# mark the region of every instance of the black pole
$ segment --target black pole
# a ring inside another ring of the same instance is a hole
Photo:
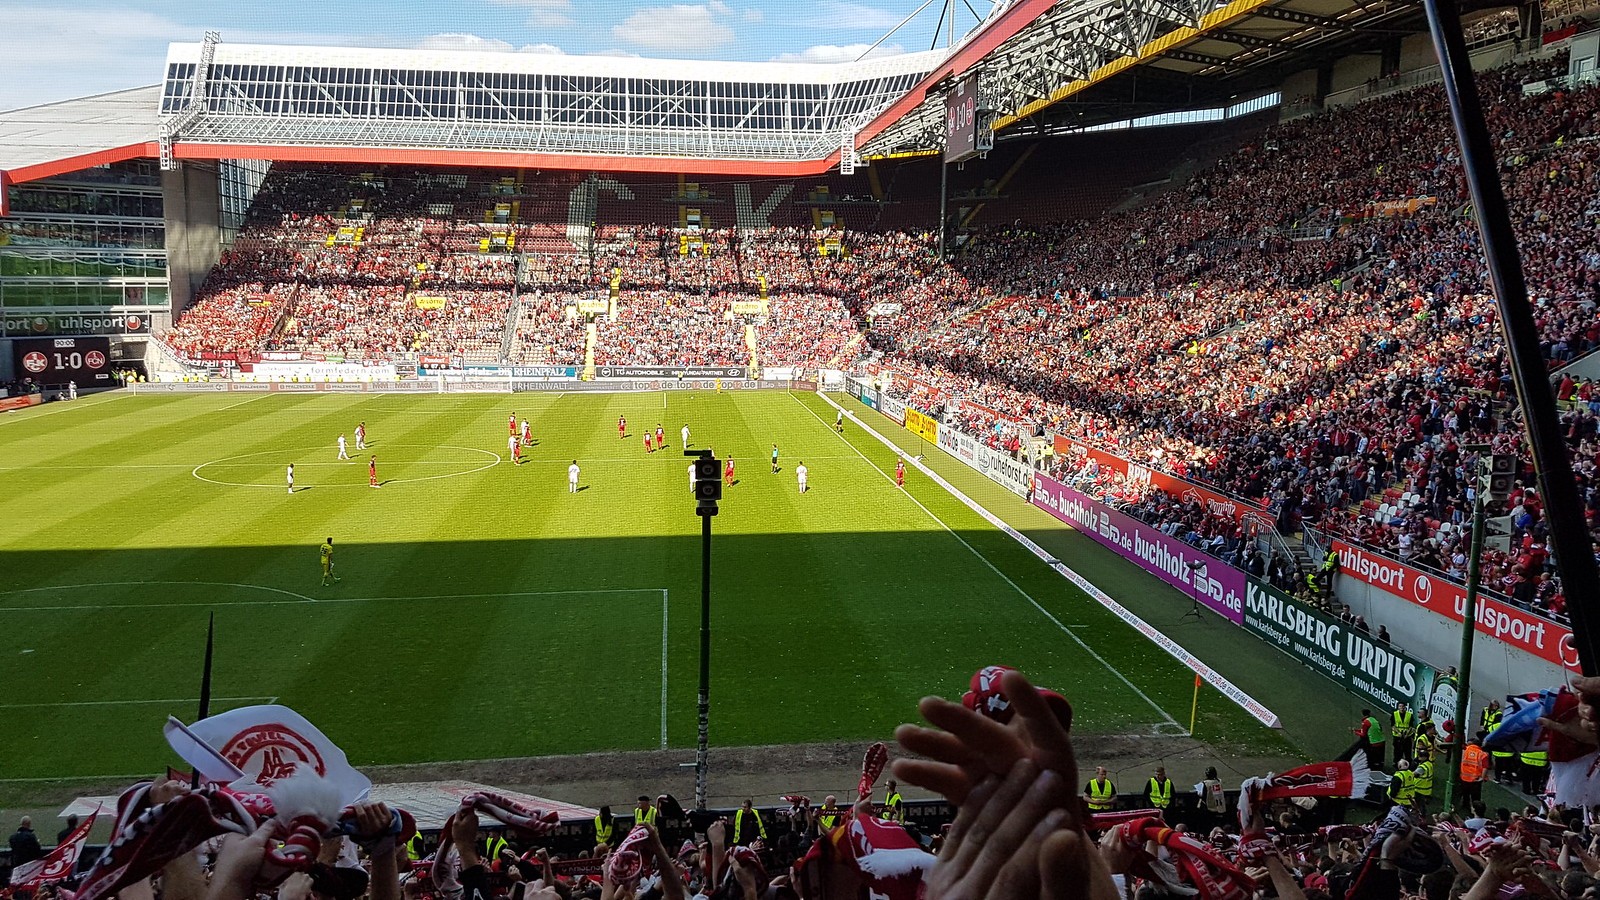
[[[941,155],[940,160],[941,171],[939,209],[938,256],[941,262],[946,259],[946,215],[948,162]]]
[[[1497,303],[1514,382],[1534,460],[1538,484],[1550,524],[1551,544],[1561,576],[1572,624],[1574,645],[1583,673],[1600,674],[1600,580],[1566,447],[1561,436],[1555,403],[1530,306],[1515,237],[1472,72],[1455,0],[1425,0],[1425,6],[1462,154],[1464,170]]]
[[[698,717],[698,739],[696,763],[696,809],[706,809],[709,736],[708,732],[711,637],[711,515],[702,515],[702,575]]]
[[[196,721],[201,721],[209,717],[209,711],[211,692],[214,640],[214,612],[210,612],[208,620],[208,629],[205,647],[202,678],[200,690],[198,710]],[[200,776],[197,769],[191,772],[191,788],[198,788]]]

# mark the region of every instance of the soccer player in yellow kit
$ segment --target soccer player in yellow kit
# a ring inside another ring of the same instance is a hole
[[[332,538],[328,537],[320,549],[320,554],[322,573],[322,585],[327,586],[330,582],[330,578],[334,583],[342,580],[333,574],[333,551]]]

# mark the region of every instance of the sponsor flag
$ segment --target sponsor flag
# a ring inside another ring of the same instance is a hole
[[[274,704],[238,708],[200,721],[186,727],[172,719],[164,730],[171,747],[207,779],[223,774],[222,762],[238,771],[230,784],[236,791],[259,792],[304,766],[335,785],[340,805],[350,805],[364,800],[371,790],[371,780],[350,765],[344,752],[315,726],[294,710]]]
[[[70,876],[76,868],[78,860],[99,812],[98,810],[82,823],[64,840],[47,855],[41,859],[16,867],[11,874],[10,885],[14,887],[33,888],[63,880]]]

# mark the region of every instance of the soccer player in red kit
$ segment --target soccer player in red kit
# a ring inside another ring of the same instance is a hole
[[[512,413],[508,420],[508,436],[516,436],[518,432],[518,426],[516,414]]]
[[[897,486],[904,487],[905,466],[902,458],[897,460],[895,471],[895,478]]]
[[[733,458],[730,457],[726,462],[724,478],[726,486],[731,486],[735,478],[735,466]]]
[[[519,439],[514,442],[513,447],[513,457],[514,465],[520,466],[522,459],[522,452],[523,442]]]
[[[659,423],[655,431],[655,439],[656,443],[659,448],[664,448],[664,431],[661,425]]]
[[[626,437],[626,420],[624,416],[619,416],[618,425],[619,439],[622,439]]]
[[[369,461],[369,487],[376,488],[380,486],[378,480],[376,469],[376,456],[372,455]]]
[[[647,452],[653,452],[654,448],[652,444],[652,433],[646,430],[643,435],[643,440],[644,446]]]

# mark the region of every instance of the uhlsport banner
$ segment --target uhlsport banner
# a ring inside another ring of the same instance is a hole
[[[1367,549],[1334,538],[1332,544],[1339,558],[1339,577],[1351,577],[1459,623],[1465,619],[1466,588],[1439,573],[1428,573]],[[1579,663],[1571,629],[1480,592],[1476,612],[1476,630],[1544,660],[1578,672]]]
[[[1034,504],[1188,595],[1198,603],[1237,624],[1241,622],[1246,590],[1244,573],[1181,541],[1092,499],[1040,472],[1033,500]]]
[[[1428,665],[1397,648],[1379,641],[1255,578],[1247,576],[1247,594],[1242,620],[1243,627],[1304,665],[1335,682],[1351,694],[1389,711],[1403,701],[1416,709],[1424,709],[1437,679]]]
[[[937,421],[920,411],[907,407],[905,411],[905,427],[927,441],[937,443],[939,434],[939,427]]]

